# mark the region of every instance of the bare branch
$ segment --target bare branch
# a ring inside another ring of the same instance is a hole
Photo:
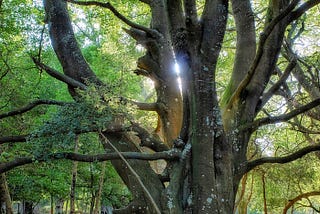
[[[227,109],[230,109],[235,100],[239,97],[242,92],[247,86],[250,82],[255,73],[255,71],[258,66],[261,59],[263,55],[263,52],[264,46],[268,38],[272,32],[275,26],[288,16],[288,15],[296,6],[300,0],[294,0],[288,5],[289,6],[285,9],[277,16],[272,20],[260,35],[259,43],[257,52],[254,60],[247,74],[243,80],[240,83],[235,91],[232,95],[229,102],[228,101]]]
[[[320,195],[320,191],[313,191],[311,192],[303,193],[292,199],[290,199],[286,205],[283,210],[283,214],[286,214],[290,207],[291,207],[298,201],[304,199],[302,198],[307,198],[311,196],[313,196]]]
[[[146,103],[138,102],[131,100],[121,97],[120,99],[126,103],[132,104],[132,105],[136,106],[139,110],[152,111],[158,111],[159,107],[157,103]]]
[[[280,87],[287,79],[292,70],[294,69],[297,63],[296,60],[291,60],[289,64],[286,68],[284,72],[280,78],[263,96],[261,103],[261,107],[265,105],[268,101]]]
[[[6,143],[11,143],[22,142],[26,142],[28,137],[31,135],[18,135],[16,136],[10,136],[0,137],[0,145]]]
[[[70,152],[61,152],[57,153],[51,154],[45,157],[20,157],[8,162],[4,162],[0,163],[0,174],[8,171],[14,168],[28,164],[36,162],[45,162],[51,160],[69,160],[83,162],[102,162],[108,160],[120,159],[119,153],[108,153],[92,155],[86,155]],[[170,160],[180,159],[180,153],[175,150],[171,150],[169,151],[161,152],[150,154],[143,153],[137,152],[124,152],[120,153],[123,157],[127,159],[148,160],[157,160],[161,159]]]
[[[144,26],[138,24],[133,22],[128,19],[118,11],[115,9],[113,5],[109,2],[103,3],[105,2],[91,1],[81,1],[69,0],[65,0],[68,2],[79,5],[88,6],[97,6],[102,7],[108,9],[118,18],[129,26],[130,26],[133,28],[135,28],[143,31],[149,33],[149,34],[155,36],[153,37],[157,37],[160,35],[156,31]]]
[[[139,138],[140,138],[141,142],[140,146],[144,146],[149,148],[157,152],[170,150],[169,149],[168,146],[161,141],[157,139],[153,136],[146,130],[140,126],[138,125],[140,124],[134,123],[132,121],[132,129],[135,133],[136,131]]]
[[[258,127],[269,124],[274,124],[274,123],[287,121],[298,115],[308,111],[320,105],[320,98],[318,98],[311,102],[298,108],[297,108],[286,114],[281,115],[272,117],[268,117],[259,119],[251,123],[245,125],[240,128],[244,129],[249,129],[256,130]]]
[[[275,163],[282,164],[286,163],[291,162],[300,158],[312,152],[319,151],[320,149],[320,144],[318,144],[314,145],[308,146],[297,151],[287,156],[281,157],[265,157],[261,158],[251,161],[248,162],[245,169],[245,173],[246,173],[258,166],[268,163]]]
[[[308,10],[320,3],[320,0],[310,0],[306,2],[299,7],[295,10],[290,13],[289,15],[288,24],[293,21],[299,18],[300,17]]]
[[[0,145],[6,143],[11,143],[26,142],[28,138],[33,137],[31,138],[36,138],[40,137],[40,136],[28,134],[25,135],[9,136],[0,137]],[[120,126],[117,124],[110,124],[102,130],[106,133],[115,133],[120,132],[131,131],[131,127]],[[96,128],[98,127],[93,127],[89,129],[87,128],[83,130],[74,130],[74,133],[77,134],[81,134],[93,132],[97,132],[100,131]],[[65,133],[61,132],[60,134],[66,134],[70,131],[68,130],[67,129]]]
[[[63,74],[48,66],[40,62],[35,58],[34,57],[32,58],[34,62],[39,68],[44,70],[51,76],[75,88],[79,88],[83,90],[84,90],[88,87],[82,83],[68,76]]]
[[[27,105],[21,108],[8,112],[1,114],[0,115],[0,119],[4,119],[3,118],[12,116],[24,113],[31,110],[39,105],[57,105],[62,106],[70,103],[60,101],[50,100],[45,100],[39,99],[41,100],[37,100],[33,101]]]

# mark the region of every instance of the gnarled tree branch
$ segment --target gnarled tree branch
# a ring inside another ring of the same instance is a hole
[[[274,123],[287,121],[298,115],[308,111],[320,105],[320,98],[318,98],[311,102],[298,108],[297,108],[286,114],[281,115],[272,117],[269,117],[258,119],[255,121],[251,123],[245,125],[240,128],[244,129],[249,129],[256,130],[258,127],[269,124],[274,124]]]
[[[35,135],[28,134],[24,135],[8,136],[0,137],[0,145],[6,143],[11,143],[26,142],[30,137],[34,138],[38,138],[40,136]],[[103,131],[106,133],[113,133],[129,131],[131,130],[131,127],[120,126],[117,124],[110,124],[110,125],[104,128]],[[74,133],[77,134],[82,134],[92,132],[96,132],[100,131],[96,128],[98,127],[93,127],[93,128],[81,130],[74,130]],[[68,130],[67,129],[65,133],[61,132],[61,134],[66,134],[70,131]]]
[[[6,143],[11,143],[22,142],[26,142],[28,137],[30,137],[30,135],[18,135],[16,136],[10,136],[0,137],[0,145]]]
[[[80,88],[80,89],[84,90],[88,87],[82,83],[68,76],[63,74],[48,66],[42,63],[35,58],[32,58],[34,62],[39,68],[44,70],[51,76],[67,84],[72,87],[76,88]]]
[[[288,24],[293,21],[299,18],[300,17],[308,10],[320,3],[320,0],[310,0],[306,2],[299,7],[295,10],[291,12],[290,13],[289,15]]]
[[[8,171],[14,168],[28,164],[36,162],[45,162],[51,160],[69,160],[83,162],[102,162],[107,160],[111,160],[120,159],[119,153],[110,153],[91,155],[86,155],[70,152],[60,152],[58,153],[54,153],[44,157],[20,157],[8,162],[4,162],[0,163],[0,174]],[[150,154],[143,153],[137,152],[122,152],[121,154],[124,158],[128,159],[147,160],[157,160],[161,159],[170,160],[180,159],[180,153],[175,150],[171,150],[167,151]]]
[[[295,67],[297,63],[296,60],[292,60],[286,68],[285,70],[277,82],[264,94],[261,103],[261,107],[263,107],[275,93],[287,79],[291,72]]]
[[[286,163],[291,162],[300,158],[312,152],[320,150],[320,144],[318,144],[314,145],[308,146],[297,151],[289,155],[282,157],[265,157],[254,160],[247,163],[245,168],[245,172],[246,174],[248,172],[254,168],[263,164],[270,163],[275,163],[282,164]]]
[[[169,149],[169,147],[161,141],[152,136],[149,132],[140,126],[139,124],[135,123],[132,122],[132,129],[135,133],[136,131],[139,138],[140,138],[141,142],[140,146],[144,146],[149,148],[157,152],[170,150]]]
[[[68,2],[79,5],[90,6],[97,6],[108,9],[118,18],[122,21],[129,26],[130,26],[133,28],[141,30],[150,34],[151,35],[155,36],[153,37],[159,37],[158,32],[149,28],[138,24],[133,22],[128,19],[117,10],[116,10],[114,6],[109,2],[103,3],[105,2],[91,1],[81,1],[69,0],[65,0]]]
[[[304,199],[302,198],[307,198],[311,196],[315,196],[320,195],[320,191],[313,191],[311,192],[303,193],[292,199],[288,201],[288,202],[284,208],[282,213],[285,214],[286,214],[290,207],[291,207],[298,201]]]
[[[58,101],[52,100],[45,100],[39,99],[41,100],[36,100],[31,102],[27,105],[21,108],[8,112],[0,114],[0,119],[4,119],[3,118],[12,116],[24,113],[40,105],[57,105],[62,106],[68,104],[67,102]]]

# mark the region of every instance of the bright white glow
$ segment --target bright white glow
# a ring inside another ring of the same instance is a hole
[[[136,47],[135,47],[137,52],[141,52],[145,51],[145,49],[141,44],[137,44]]]
[[[178,75],[180,74],[180,68],[178,64],[179,63],[175,63],[174,67],[175,65],[175,70]]]
[[[180,91],[181,93],[182,91],[182,82],[180,76],[181,73],[180,70],[179,64],[176,62],[175,61],[174,67],[175,71],[177,74],[177,79]]]

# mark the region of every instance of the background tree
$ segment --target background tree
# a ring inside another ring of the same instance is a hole
[[[32,154],[6,161],[0,165],[0,172],[5,172],[15,167],[34,162],[45,162],[49,160],[66,159],[89,162],[110,160],[116,170],[134,197],[128,207],[115,211],[119,213],[145,212],[150,213],[233,213],[237,191],[242,176],[258,166],[268,163],[285,163],[293,161],[309,153],[320,149],[319,143],[311,146],[301,145],[289,154],[281,152],[281,157],[264,157],[248,160],[248,146],[253,134],[260,130],[262,126],[272,124],[276,127],[285,128],[285,125],[278,126],[278,122],[294,121],[301,116],[312,116],[306,112],[320,105],[320,99],[317,95],[313,96],[301,79],[292,82],[289,77],[304,63],[294,50],[296,37],[301,36],[294,26],[302,19],[308,20],[308,12],[320,2],[316,0],[301,2],[297,0],[289,0],[262,2],[257,5],[249,1],[226,0],[184,1],[143,0],[126,3],[128,7],[120,12],[114,7],[122,5],[111,2],[104,3],[93,1],[67,1],[73,4],[85,6],[95,6],[100,9],[107,9],[128,26],[124,31],[145,48],[144,55],[138,58],[135,73],[152,80],[155,88],[156,98],[153,103],[141,103],[122,96],[113,86],[94,72],[94,67],[89,65],[80,49],[73,30],[66,0],[44,0],[44,5],[51,43],[63,70],[63,74],[43,62],[40,54],[32,58],[38,68],[68,85],[69,93],[75,99],[73,103],[41,101],[33,103],[32,107],[42,104],[66,105],[57,115],[29,136],[30,142],[41,146]],[[84,155],[68,151],[68,144],[75,136],[87,132],[98,132],[105,153],[98,155]],[[138,109],[157,112],[157,127],[153,133],[135,121],[135,114],[131,114],[132,105]],[[159,177],[146,160],[166,159],[166,171]],[[136,18],[140,12],[144,14],[149,11],[150,26]],[[26,140],[25,136],[1,138],[1,142],[9,142]],[[119,44],[132,44],[124,34],[119,34]],[[19,114],[32,108],[2,114],[0,118]],[[317,73],[317,66],[305,67],[311,76]],[[225,52],[224,44],[235,45],[235,51]],[[140,147],[147,147],[155,152],[151,154],[141,152]],[[223,60],[223,55],[232,55],[233,63]],[[305,88],[297,96],[293,96],[301,86]],[[180,74],[175,71],[175,64],[179,64]],[[227,38],[232,38],[236,34],[235,41],[228,42]],[[64,151],[59,150],[62,145],[67,145]],[[59,144],[50,144],[53,138]],[[312,81],[308,84],[316,86],[317,82]],[[220,70],[224,63],[229,67]],[[99,39],[93,41],[103,46]],[[254,11],[261,8],[266,12]],[[121,161],[118,150],[122,152]],[[225,74],[221,79],[221,71]],[[229,26],[235,29],[229,31]]]

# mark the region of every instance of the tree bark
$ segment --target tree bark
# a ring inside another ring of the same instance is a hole
[[[233,212],[236,192],[243,174],[259,164],[270,162],[284,162],[305,153],[297,153],[293,156],[273,159],[263,158],[248,163],[246,155],[248,144],[253,128],[243,126],[253,124],[254,120],[261,108],[261,97],[270,79],[278,58],[285,30],[289,19],[284,12],[289,12],[294,8],[288,7],[290,0],[270,1],[265,30],[262,34],[256,51],[255,25],[250,0],[231,1],[235,20],[237,35],[237,50],[230,82],[220,105],[215,82],[217,64],[224,38],[228,15],[228,0],[206,1],[200,19],[197,13],[196,1],[153,0],[155,1],[144,1],[150,6],[152,19],[150,28],[138,25],[130,21],[120,14],[108,3],[104,4],[91,1],[83,4],[99,5],[109,9],[119,18],[132,28],[124,30],[147,50],[145,55],[139,58],[137,74],[146,76],[154,81],[158,99],[154,107],[159,117],[157,132],[168,148],[174,148],[182,154],[179,161],[168,161],[167,166],[169,183],[166,187],[147,162],[140,160],[128,160],[129,165],[134,169],[134,173],[128,169],[128,164],[123,160],[111,160],[113,165],[133,195],[133,201],[129,206],[113,213],[158,213],[151,201],[156,203],[164,213],[198,213],[229,214]],[[101,86],[103,84],[95,75],[83,57],[76,41],[72,28],[65,0],[44,0],[52,45],[67,76],[85,85],[91,82]],[[101,133],[121,152],[140,152],[136,142],[131,138],[131,134],[124,131],[110,132]],[[178,78],[174,70],[175,61],[180,63],[182,70],[181,76],[183,84],[181,92],[177,82]],[[114,150],[112,146],[102,140],[106,152]],[[69,86],[71,94],[76,97],[74,87]],[[147,191],[141,188],[140,178]],[[121,124],[121,117],[114,119]],[[319,147],[312,147],[306,152]]]
[[[5,174],[3,173],[4,174],[0,174],[0,213],[3,214],[13,214],[12,204],[10,195],[7,183]]]
[[[263,197],[264,210],[264,214],[267,214],[268,213],[267,208],[267,204],[266,191],[265,176],[264,172],[261,177],[262,181]]]

